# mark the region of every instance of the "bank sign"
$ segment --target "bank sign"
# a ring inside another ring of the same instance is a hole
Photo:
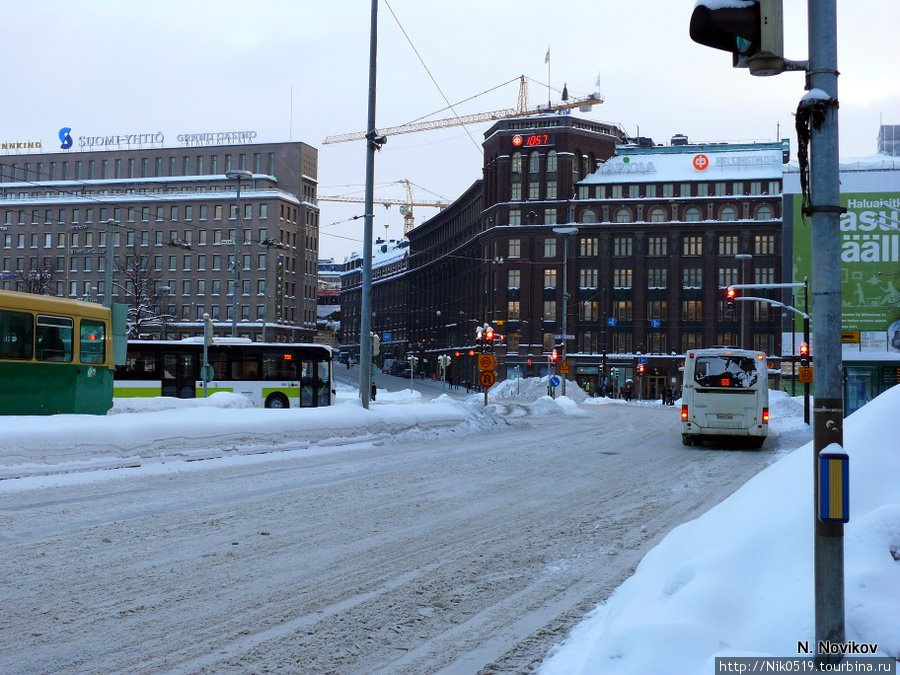
[[[840,216],[840,237],[842,324],[842,331],[889,331],[889,341],[895,330],[900,330],[900,232],[900,192],[886,193],[850,193],[841,195],[841,204],[848,211]],[[811,280],[813,275],[811,257],[811,219],[801,217],[801,199],[799,195],[789,195],[792,199],[791,211],[793,216],[793,276],[795,281],[802,281],[805,275]]]

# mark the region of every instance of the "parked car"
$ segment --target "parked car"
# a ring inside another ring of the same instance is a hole
[[[401,363],[396,359],[390,358],[386,358],[382,366],[381,372],[387,374],[393,374],[392,370],[395,364]]]

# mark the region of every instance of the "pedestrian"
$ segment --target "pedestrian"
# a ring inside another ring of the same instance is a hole
[[[375,400],[376,398],[377,388],[375,383],[373,382],[371,386],[371,400]]]

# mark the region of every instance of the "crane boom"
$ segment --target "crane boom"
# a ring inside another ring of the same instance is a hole
[[[387,199],[375,197],[374,203],[386,206],[397,205],[421,206],[426,207],[444,208],[448,206],[448,202],[409,201],[405,199],[397,199],[393,198]],[[318,201],[361,203],[365,202],[365,197],[318,195]]]
[[[525,107],[526,86],[524,75],[520,79],[520,89],[517,108],[510,108],[486,112],[401,125],[378,130],[379,135],[386,136],[445,128],[501,119],[550,113],[576,108],[588,110],[594,105],[603,104],[603,99],[597,92],[587,97],[531,109]],[[354,132],[350,133],[328,136],[323,140],[323,144],[331,144],[365,139],[367,132]]]

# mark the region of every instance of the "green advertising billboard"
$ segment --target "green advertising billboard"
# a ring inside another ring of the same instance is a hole
[[[840,216],[842,331],[889,332],[888,341],[896,336],[900,341],[900,192],[882,193],[853,193],[841,194],[841,204],[847,211]],[[801,215],[801,200],[799,195],[789,195],[793,234],[793,257],[792,272],[794,281],[802,281],[805,276],[811,281],[814,274],[811,256],[811,219]]]

